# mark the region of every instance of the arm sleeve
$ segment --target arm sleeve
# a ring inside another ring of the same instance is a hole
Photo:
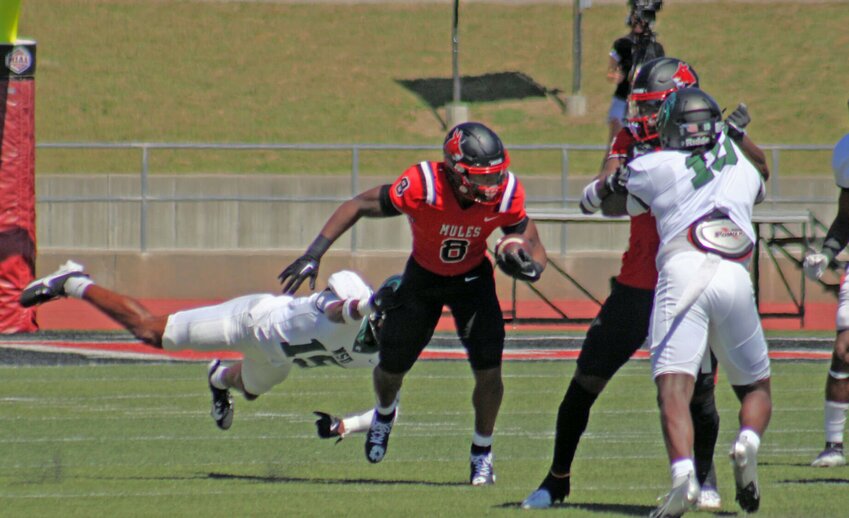
[[[379,198],[380,207],[382,215],[387,216],[387,217],[400,215],[402,213],[393,204],[390,195],[391,185],[388,184],[381,186]]]
[[[529,219],[526,215],[522,220],[515,224],[507,226],[501,227],[502,231],[506,234],[516,233],[523,234],[528,225]]]
[[[823,253],[830,253],[833,258],[849,244],[849,189],[842,187],[838,203],[838,212],[827,233],[823,245]]]

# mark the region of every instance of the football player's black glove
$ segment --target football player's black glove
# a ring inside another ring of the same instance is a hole
[[[371,302],[376,312],[380,313],[384,313],[388,310],[398,307],[400,304],[396,287],[390,286],[381,286],[372,296]]]
[[[313,256],[307,253],[297,259],[291,264],[284,269],[278,277],[279,281],[283,286],[282,291],[286,294],[293,294],[307,278],[311,279],[309,285],[311,290],[314,290],[317,275],[319,267],[319,258]]]
[[[317,429],[318,436],[323,439],[337,438],[337,443],[342,440],[343,436],[339,431],[341,421],[338,417],[319,411],[314,411],[314,414],[319,417],[315,422]]]
[[[734,111],[726,118],[727,132],[729,137],[736,141],[740,141],[746,134],[746,128],[751,121],[746,104],[740,103]]]
[[[331,245],[333,241],[320,234],[319,234],[308,247],[305,253],[282,271],[278,278],[281,284],[285,284],[282,289],[283,293],[288,294],[293,294],[308,277],[310,280],[310,289],[314,290],[320,262],[321,258]]]
[[[540,278],[542,271],[541,266],[533,260],[524,248],[518,248],[498,255],[496,260],[500,269],[507,274],[520,280],[534,282]]]
[[[605,185],[610,192],[625,195],[628,193],[626,186],[630,173],[630,169],[624,165],[620,165],[614,173],[609,175],[605,179]]]

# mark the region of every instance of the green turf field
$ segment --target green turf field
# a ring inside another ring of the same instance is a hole
[[[162,0],[28,0],[23,3],[18,35],[38,40],[37,141],[97,141],[440,144],[443,136],[444,101],[451,98],[451,5],[446,2],[331,4]],[[657,29],[668,54],[688,60],[701,76],[702,86],[732,111],[740,100],[748,103],[754,121],[749,132],[759,143],[832,145],[849,127],[846,104],[849,11],[845,2],[763,3],[706,2],[672,3],[661,10]],[[590,109],[585,117],[569,118],[562,105],[572,92],[572,6],[561,3],[462,3],[460,15],[460,73],[471,78],[466,94],[472,116],[494,126],[508,145],[547,143],[606,144],[605,116],[613,88],[604,78],[611,41],[627,32],[623,21],[627,13],[624,1],[611,5],[595,4],[583,14],[583,93]],[[150,165],[153,172],[280,172],[345,173],[351,170],[349,152],[264,153],[203,151],[153,154]],[[139,172],[138,152],[39,151],[38,172]],[[422,152],[365,154],[361,157],[363,174],[394,174],[421,158]],[[513,154],[514,170],[523,174],[558,173],[559,152]],[[828,173],[828,153],[782,154],[782,172]],[[596,172],[599,158],[597,151],[572,155],[572,171]],[[530,84],[538,92],[522,98],[520,92]],[[430,85],[426,93],[406,85]]]
[[[340,413],[368,408],[372,401],[369,373],[329,368],[294,372],[288,381],[254,403],[236,400],[236,419],[230,432],[219,432],[209,416],[204,364],[124,365],[1,368],[0,412],[2,455],[0,475],[0,516],[442,516],[519,515],[518,504],[544,476],[551,453],[554,416],[575,362],[509,362],[504,366],[506,391],[495,442],[497,485],[475,489],[465,484],[471,428],[470,375],[465,362],[420,362],[406,379],[401,412],[385,461],[374,466],[364,460],[362,436],[350,437],[337,445],[315,438],[311,410],[320,409]],[[574,482],[566,513],[569,517],[645,516],[668,486],[668,474],[647,362],[632,362],[621,371],[597,404],[573,468]],[[760,517],[843,516],[849,468],[826,470],[807,467],[822,445],[822,390],[826,367],[823,363],[774,362],[774,416],[759,457],[763,499]],[[724,516],[737,514],[731,471],[725,454],[734,434],[737,404],[723,379],[718,392],[722,423],[716,458]]]

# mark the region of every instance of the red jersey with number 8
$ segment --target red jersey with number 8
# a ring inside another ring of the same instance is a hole
[[[649,212],[631,217],[629,241],[628,246],[622,257],[621,269],[617,279],[619,283],[636,288],[654,290],[657,283],[658,275],[655,263],[655,259],[659,245],[659,238],[655,219]],[[627,128],[622,128],[612,142],[608,158],[618,158],[628,160],[633,157],[633,150],[637,143],[633,136]]]
[[[390,198],[394,206],[407,217],[411,227],[413,242],[412,258],[422,267],[436,274],[447,276],[461,275],[478,266],[486,257],[487,239],[496,228],[515,225],[526,217],[524,190],[517,178],[511,172],[507,172],[505,192],[499,203],[492,205],[475,203],[466,208],[462,207],[446,177],[443,162],[426,161],[409,168],[391,185]]]

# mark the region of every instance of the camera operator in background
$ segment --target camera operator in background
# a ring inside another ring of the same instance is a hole
[[[609,58],[607,78],[616,85],[608,113],[609,135],[608,144],[624,125],[628,96],[630,92],[630,79],[641,64],[656,58],[665,56],[665,52],[662,45],[656,41],[656,35],[653,30],[657,12],[662,8],[662,0],[629,0],[630,13],[625,23],[632,29],[629,34],[614,41],[609,54]]]

